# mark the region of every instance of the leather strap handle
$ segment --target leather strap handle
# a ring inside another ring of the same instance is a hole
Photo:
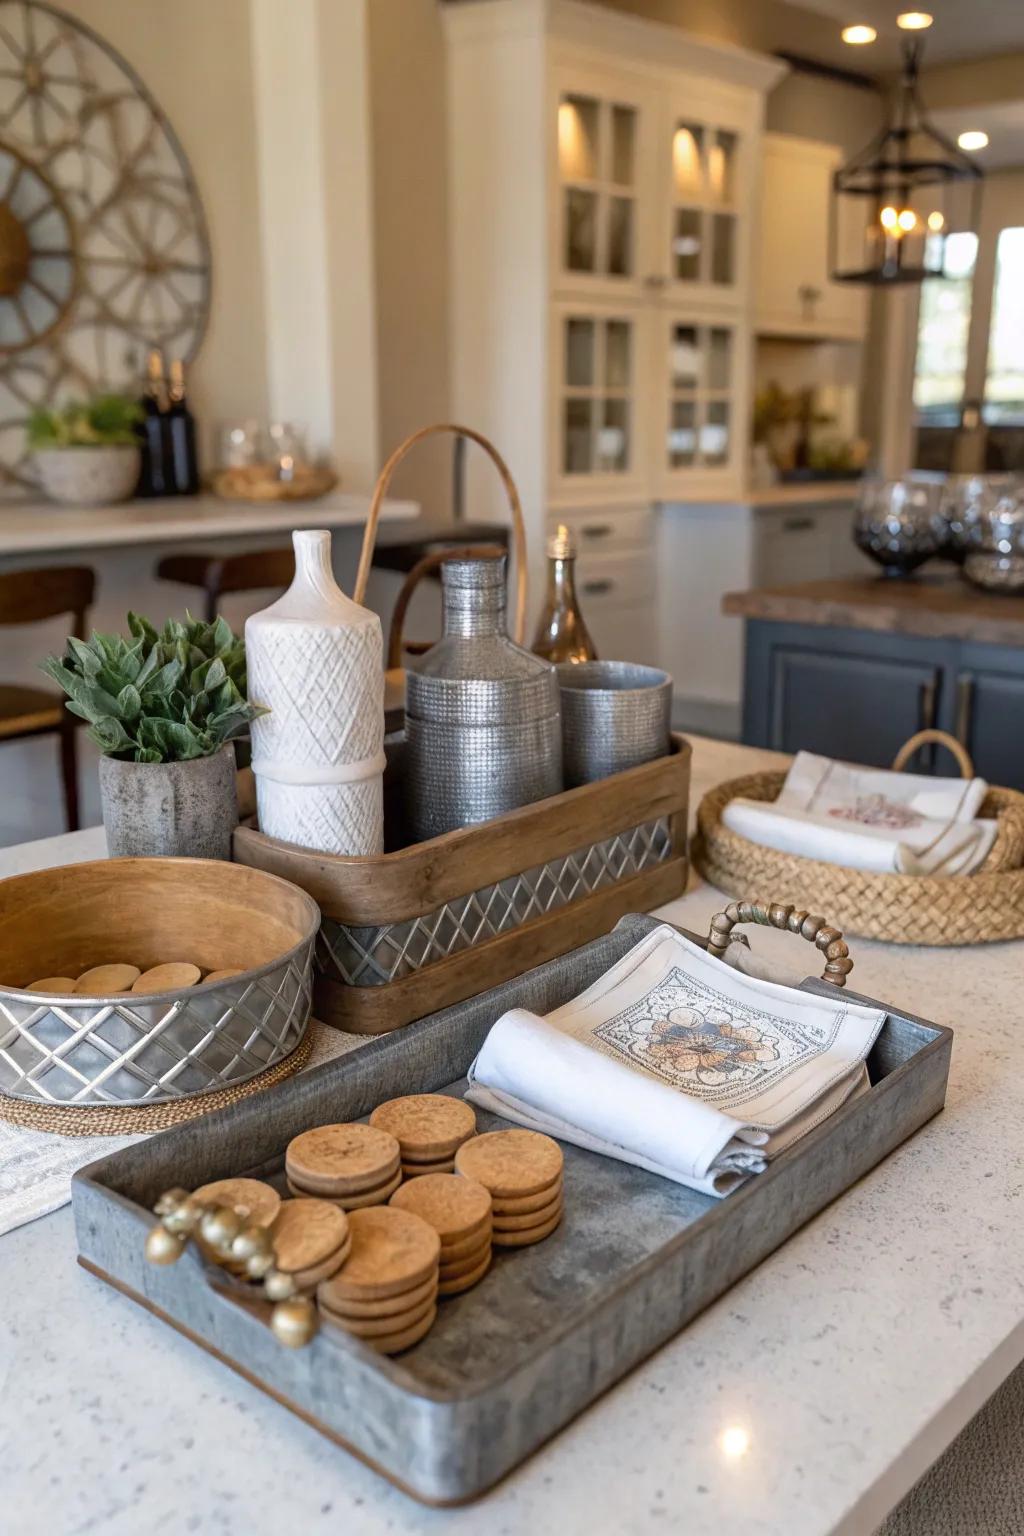
[[[963,779],[974,778],[974,766],[971,758],[963,744],[950,734],[939,729],[929,728],[918,732],[908,739],[898,751],[893,761],[892,767],[894,771],[901,771],[920,746],[933,742],[944,747],[955,757]]]
[[[776,928],[796,934],[815,944],[826,960],[822,980],[843,988],[854,965],[840,931],[828,925],[823,918],[785,904],[745,900],[730,903],[725,910],[714,915],[710,924],[707,952],[715,958],[722,958],[732,938],[733,930],[738,924],[752,923]]]
[[[525,528],[519,495],[510,471],[495,447],[484,435],[470,428],[452,423],[437,423],[421,429],[407,437],[392,453],[382,468],[374,490],[366,525],[353,596],[357,604],[364,601],[371,567],[382,504],[396,468],[414,446],[431,436],[441,433],[452,433],[477,443],[490,457],[501,479],[507,497],[512,528],[515,569],[515,594],[511,637],[520,645],[524,641],[527,598],[527,572]]]

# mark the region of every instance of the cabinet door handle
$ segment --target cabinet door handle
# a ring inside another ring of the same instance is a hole
[[[643,281],[645,287],[652,290],[660,290],[667,286],[669,280],[668,277],[662,274],[648,274]]]
[[[588,595],[600,595],[608,593],[614,590],[614,582],[609,579],[593,579],[588,581],[584,581],[582,585],[584,593]]]
[[[933,679],[922,683],[920,691],[919,722],[919,729],[924,730],[934,729],[937,698],[937,690],[935,681]]]
[[[603,538],[609,536],[613,531],[612,525],[607,524],[602,524],[598,525],[584,525],[581,530],[584,537],[589,538]]]
[[[791,517],[784,520],[782,525],[784,532],[796,532],[813,530],[816,525],[815,521],[812,517],[807,516],[803,517]]]
[[[973,675],[965,673],[960,675],[957,685],[957,702],[955,728],[954,734],[961,745],[967,748],[971,725],[973,702],[974,680]]]

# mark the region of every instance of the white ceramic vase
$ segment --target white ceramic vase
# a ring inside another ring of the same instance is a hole
[[[331,561],[331,535],[326,529],[293,533],[297,569],[292,585],[273,605],[246,620],[245,632],[249,699],[271,710],[252,724],[252,766],[256,781],[259,824],[263,833],[301,846],[342,855],[371,855],[383,852],[384,689],[382,628],[378,616],[349,599],[335,583]]]

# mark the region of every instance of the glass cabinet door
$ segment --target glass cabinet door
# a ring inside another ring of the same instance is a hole
[[[731,465],[733,438],[736,428],[732,408],[735,366],[735,334],[731,325],[691,322],[679,319],[671,321],[668,342],[667,419],[663,468],[668,472],[721,469]]]
[[[628,475],[633,466],[633,405],[635,366],[634,322],[627,318],[573,312],[562,314],[558,476],[569,483],[582,477],[611,477]]]
[[[583,275],[607,279],[630,279],[636,276],[638,140],[638,113],[636,107],[577,92],[562,91],[558,104],[557,147],[561,232],[559,263],[563,275]]]
[[[705,285],[724,296],[737,284],[737,196],[739,137],[737,132],[676,116],[673,122],[671,148],[671,208],[668,269],[672,283],[681,287]]]

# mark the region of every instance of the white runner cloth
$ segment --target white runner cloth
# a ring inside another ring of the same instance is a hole
[[[810,994],[741,974],[664,925],[644,939],[589,989],[545,1018],[516,1008],[495,1023],[469,1073],[469,1100],[514,1122],[643,1168],[708,1194],[726,1195],[868,1084],[864,1060],[885,1019],[884,1011]]]
[[[941,778],[871,769],[801,752],[794,759],[779,797],[772,803],[736,798],[723,810],[723,824],[739,835],[776,850],[876,873],[942,876],[971,874],[985,861],[996,834],[996,821],[977,817],[989,785],[982,779]]]

